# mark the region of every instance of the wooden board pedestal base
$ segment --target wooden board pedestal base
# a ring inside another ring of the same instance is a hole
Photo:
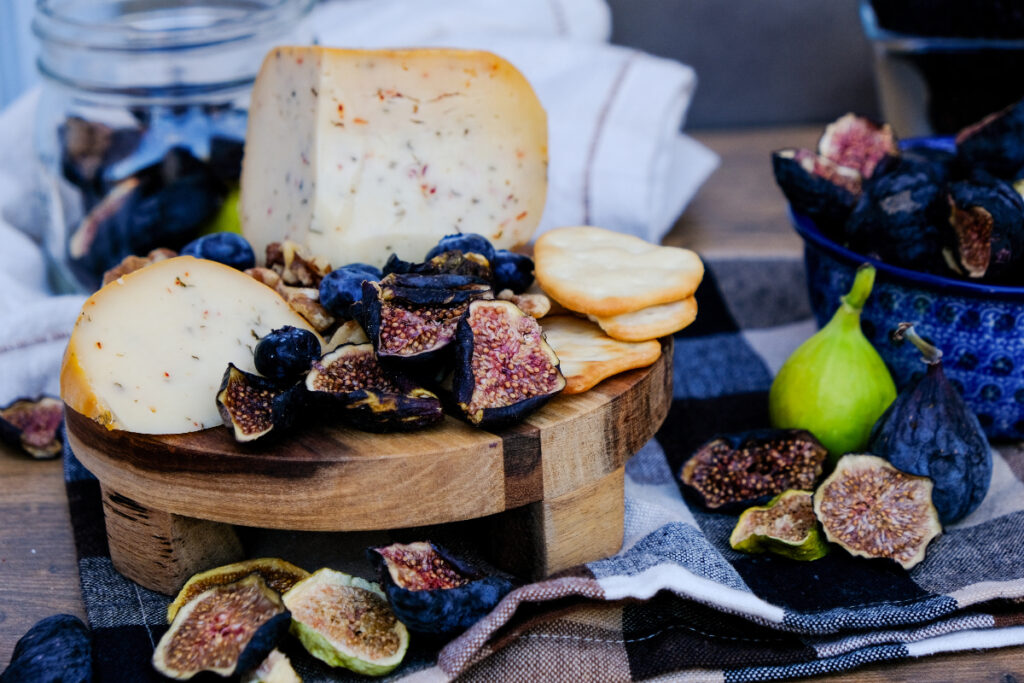
[[[75,455],[100,481],[111,557],[118,572],[147,588],[171,595],[194,573],[242,559],[243,550],[232,526],[311,531],[357,531],[399,529],[472,520],[478,544],[498,566],[525,578],[537,578],[615,553],[622,546],[624,462],[651,438],[666,417],[671,401],[671,339],[665,339],[661,358],[651,367],[620,374],[579,395],[557,397],[516,426],[492,434],[447,417],[443,424],[411,434],[370,434],[349,429],[324,426],[300,428],[277,442],[238,444],[223,427],[181,435],[147,435],[110,431],[70,409],[66,410],[67,435]]]

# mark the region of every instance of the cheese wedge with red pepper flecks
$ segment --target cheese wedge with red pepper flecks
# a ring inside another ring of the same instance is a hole
[[[154,263],[106,285],[84,303],[65,352],[60,377],[61,397],[70,408],[113,429],[153,434],[185,433],[222,424],[215,398],[228,362],[254,373],[253,349],[258,339],[273,329],[286,325],[313,330],[275,291],[239,271],[216,262],[183,256]]]
[[[301,243],[336,267],[357,261],[381,266],[393,251],[404,259],[418,261],[443,236],[464,231],[482,234],[500,249],[527,244],[541,219],[547,190],[547,132],[545,112],[527,80],[508,61],[488,52],[445,49],[385,50],[348,50],[317,47],[280,47],[268,53],[253,89],[243,164],[240,209],[243,234],[260,255],[269,243],[287,239]]]

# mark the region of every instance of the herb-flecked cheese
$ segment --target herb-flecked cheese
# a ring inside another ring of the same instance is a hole
[[[260,255],[268,243],[288,239],[308,245],[311,253],[326,257],[334,268],[354,261],[382,265],[393,251],[406,260],[420,260],[441,236],[461,232],[482,233],[501,249],[528,243],[540,220],[546,196],[547,136],[546,115],[527,80],[505,60],[488,52],[439,49],[361,51],[310,47],[281,47],[268,53],[254,86],[241,182],[241,217],[243,233]]]
[[[186,256],[157,262],[106,285],[85,302],[69,341],[61,369],[61,397],[69,407],[111,428],[153,434],[185,433],[222,424],[215,398],[229,361],[247,372],[254,372],[253,349],[259,338],[283,324],[313,330],[275,291],[237,270],[215,262]]]

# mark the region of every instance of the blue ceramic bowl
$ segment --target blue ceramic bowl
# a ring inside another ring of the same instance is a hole
[[[867,261],[877,268],[876,284],[862,314],[863,330],[888,365],[900,391],[923,374],[925,367],[918,352],[909,344],[895,345],[887,336],[902,321],[916,322],[919,333],[935,343],[944,353],[943,365],[947,375],[976,413],[988,436],[994,439],[1024,439],[1024,287],[995,286],[918,272],[887,264],[852,252],[823,235],[811,219],[791,212],[793,225],[805,244],[805,262],[811,306],[819,326],[827,322],[852,284],[856,267]],[[926,144],[946,145],[946,140],[912,141],[906,146]]]

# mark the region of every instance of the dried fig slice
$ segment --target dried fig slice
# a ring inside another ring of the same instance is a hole
[[[749,508],[742,513],[730,537],[730,545],[734,549],[749,553],[771,552],[791,559],[807,561],[819,559],[827,554],[828,547],[819,530],[813,507],[813,493],[809,491],[788,490],[773,498],[767,505]]]
[[[159,673],[174,679],[187,680],[202,672],[209,671],[225,677],[255,668],[268,654],[287,631],[291,619],[279,595],[267,586],[259,575],[250,575],[236,582],[211,588],[198,596],[179,610],[169,629],[161,638],[153,654],[152,663]]]
[[[470,304],[465,316],[458,324],[456,335],[456,361],[452,381],[454,399],[469,421],[474,424],[493,427],[518,421],[542,405],[565,387],[566,381],[560,371],[557,355],[545,340],[539,323],[510,302],[498,300],[478,300]]]
[[[378,282],[364,282],[363,309],[364,327],[378,354],[385,359],[423,363],[436,359],[439,352],[450,344],[454,337],[456,326],[471,300],[491,295],[490,285],[480,284],[465,275],[439,275],[401,274],[392,273]]]
[[[59,456],[62,450],[61,427],[63,423],[63,403],[58,399],[46,396],[35,399],[22,398],[14,401],[0,410],[0,438],[9,445],[18,447],[33,457],[39,459],[47,459]]]
[[[379,585],[324,567],[297,584],[283,596],[284,604],[292,613],[292,631],[310,654],[332,666],[346,668],[365,675],[384,675],[397,667],[405,656],[409,641],[408,631],[388,605],[385,595]]]
[[[216,398],[219,410],[224,424],[231,427],[236,441],[247,442],[266,436],[273,431],[282,431],[290,427],[296,416],[301,398],[301,385],[283,386],[263,377],[244,371],[229,363]]]
[[[339,409],[345,420],[357,428],[375,432],[408,431],[425,427],[440,421],[443,416],[441,402],[436,395],[380,363],[371,343],[345,344],[315,361],[306,378],[305,386],[311,400],[336,414]]]
[[[371,548],[368,552],[371,560],[377,567],[382,585],[395,614],[411,631],[424,633],[449,634],[466,629],[485,615],[513,588],[512,582],[505,577],[487,573],[472,563],[457,557],[445,549],[428,541],[406,544],[398,543],[383,547]]]
[[[937,512],[931,500],[933,485],[930,479],[903,473],[881,458],[872,455],[848,454],[840,459],[833,473],[819,486],[814,495],[814,511],[823,528],[828,540],[839,545],[854,555],[870,558],[890,558],[908,570],[924,559],[927,545],[942,531]]]
[[[732,511],[762,502],[788,489],[811,490],[821,475],[828,450],[808,431],[796,429],[773,430],[758,430],[717,437],[700,446],[681,468],[680,477],[686,491],[692,494],[704,508],[716,511]]]
[[[835,121],[827,125],[818,143],[818,153],[841,166],[857,170],[865,178],[870,178],[879,162],[889,156],[899,156],[899,150],[896,137],[890,125],[875,122],[865,117],[851,113],[847,113]]]
[[[241,683],[302,683],[301,679],[295,671],[288,657],[279,650],[274,649],[267,656],[256,668],[243,676]]]
[[[214,568],[194,575],[186,582],[167,609],[167,619],[170,624],[179,610],[198,595],[215,586],[233,583],[251,574],[258,574],[270,588],[282,594],[299,581],[309,576],[309,572],[281,559],[275,558],[256,558]]]

